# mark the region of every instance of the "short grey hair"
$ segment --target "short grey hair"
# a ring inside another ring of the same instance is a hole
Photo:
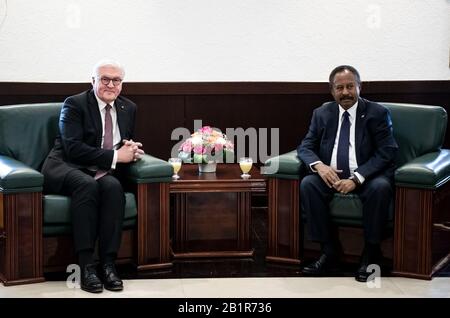
[[[92,75],[94,78],[98,77],[98,72],[99,68],[106,66],[112,66],[121,70],[122,75],[122,79],[123,79],[125,75],[125,71],[123,66],[118,62],[114,60],[107,59],[103,59],[96,63],[93,68]]]

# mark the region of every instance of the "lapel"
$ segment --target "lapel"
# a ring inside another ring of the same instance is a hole
[[[339,117],[339,107],[337,103],[336,102],[332,102],[329,109],[329,129],[328,136],[327,140],[328,140],[326,147],[327,147],[325,152],[328,156],[327,161],[329,163],[331,162],[331,158],[333,150],[334,144],[336,138],[338,125]]]
[[[127,108],[125,103],[118,97],[115,101],[116,115],[117,113],[117,120],[121,137],[121,139],[127,139],[130,137],[126,134],[127,130]]]
[[[88,111],[90,112],[96,132],[97,132],[96,136],[97,136],[96,142],[98,147],[100,147],[102,138],[103,130],[101,118],[101,116],[96,98],[93,90],[91,90],[88,94]]]
[[[366,119],[366,104],[364,100],[360,98],[358,100],[358,106],[356,114],[355,123],[356,121],[355,132],[355,151],[357,162],[360,162],[360,151],[359,151],[363,137],[364,130]]]

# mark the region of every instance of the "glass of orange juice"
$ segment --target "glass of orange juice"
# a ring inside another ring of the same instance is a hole
[[[171,179],[177,180],[181,177],[178,174],[181,168],[182,162],[181,158],[171,158],[167,161],[172,165],[174,173]]]
[[[248,172],[251,170],[253,162],[251,157],[242,157],[244,158],[240,158],[239,163],[241,169],[243,173],[241,176],[241,178],[246,179],[250,178],[250,174]]]

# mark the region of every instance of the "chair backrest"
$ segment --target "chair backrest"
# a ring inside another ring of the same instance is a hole
[[[22,162],[39,171],[42,164],[54,144],[55,138],[58,132],[58,122],[62,103],[43,103],[41,104],[26,104],[20,105],[0,106],[0,155],[6,155]]]
[[[444,108],[439,106],[393,103],[384,103],[383,101],[382,105],[389,109],[391,113],[394,137],[399,145],[399,151],[396,160],[397,168],[411,160],[426,153],[437,151],[441,148],[445,138],[447,123],[447,114]]]

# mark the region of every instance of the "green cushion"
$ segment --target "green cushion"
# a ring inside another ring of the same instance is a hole
[[[23,163],[19,161],[13,159],[9,157],[0,155],[0,192],[6,193],[29,192],[35,192],[42,191],[42,187],[44,179],[42,174]]]
[[[349,194],[345,195],[344,194],[336,193],[333,198],[329,205],[330,209],[330,213],[333,222],[341,225],[354,226],[363,226],[362,218],[363,220],[363,206],[361,201],[358,195],[353,194]],[[388,224],[392,225],[393,220],[394,216],[394,206],[392,201],[388,213]]]
[[[72,233],[72,228],[70,224],[61,224],[63,225],[57,224],[53,224],[49,226],[44,225],[43,228],[43,236],[45,237],[63,235],[68,235]]]
[[[450,150],[441,149],[445,136],[447,124],[447,114],[444,108],[437,106],[394,103],[380,103],[390,110],[393,126],[394,137],[399,145],[399,149],[396,161],[398,167],[395,173],[395,182],[397,186],[434,189],[442,185],[450,179]],[[356,195],[347,195],[335,194],[330,204],[330,212],[334,223],[357,226],[362,225],[362,203]],[[289,179],[299,179],[301,171],[305,168],[303,163],[298,159],[296,151],[292,151],[266,160],[262,172],[270,177]],[[394,208],[392,204],[389,213],[389,220],[392,225]]]
[[[395,175],[395,179],[396,185],[408,187],[434,189],[447,182],[450,178],[450,150],[444,149],[436,152],[428,153],[422,156],[416,158],[405,164],[396,170]]]
[[[44,226],[42,230],[43,234],[45,237],[62,235],[70,235],[72,232],[72,225],[70,224],[51,224],[53,225],[48,225]],[[136,225],[136,218],[132,219],[123,220],[123,229],[125,230],[134,228]]]
[[[0,155],[7,156],[22,162],[26,165],[34,169],[39,171],[44,160],[54,144],[54,140],[57,134],[59,117],[62,103],[47,103],[43,104],[30,104],[6,106],[0,107]]]
[[[54,144],[54,141],[59,129],[58,124],[62,103],[43,103],[41,104],[29,104],[4,106],[0,107],[0,156],[4,156],[0,160],[0,187],[8,187],[12,189],[37,187],[37,183],[42,187],[42,175],[33,176],[33,169],[39,172],[43,162]],[[165,161],[148,155],[144,155],[142,160],[127,166],[129,179],[134,182],[139,183],[162,182],[170,182],[173,171],[171,165]],[[20,167],[16,164],[19,170],[17,172],[11,173],[9,165],[14,163],[12,159],[20,162],[24,165]],[[31,174],[29,180],[25,182],[26,178],[21,178],[19,180],[17,175],[19,172],[23,174],[27,173]],[[26,166],[28,170],[25,171]]]
[[[70,203],[71,201],[70,197],[59,195],[45,195],[43,198],[43,221],[44,225],[43,230],[45,235],[53,235],[69,233],[71,232],[71,224]],[[133,193],[129,193],[125,193],[126,201],[124,219],[124,228],[135,224],[137,215],[137,209],[135,197]]]
[[[144,154],[142,159],[126,167],[127,171],[127,177],[134,182],[139,183],[166,182],[172,181],[173,170],[172,166],[168,162],[154,157],[147,154]]]
[[[0,192],[5,193],[30,192],[42,191],[43,175],[39,172],[43,162],[54,144],[55,138],[59,130],[58,125],[62,103],[43,103],[39,104],[10,105],[0,107]],[[44,235],[55,235],[71,232],[69,207],[70,203],[70,198],[58,195],[44,195],[43,202]],[[158,182],[171,182],[172,168],[168,162],[144,154],[143,159],[133,164],[127,166],[129,179],[137,183]],[[137,212],[134,194],[126,193],[126,202],[124,227],[135,226]]]
[[[297,151],[295,150],[290,152],[268,159],[265,163],[261,170],[262,174],[266,175],[270,177],[275,177],[289,179],[298,179],[300,175],[300,171],[304,165],[297,156]]]
[[[343,195],[343,194],[336,193],[330,203],[330,213],[333,218],[344,219],[362,219],[362,203],[358,196],[354,194]]]
[[[447,126],[447,114],[444,108],[439,106],[393,103],[380,103],[390,110],[393,126],[394,137],[399,146],[399,149],[396,161],[398,168],[427,153],[439,152],[444,140]],[[303,168],[295,150],[269,159],[265,163],[262,171],[270,177],[275,177],[293,179],[298,178],[299,172]],[[419,165],[424,159],[426,162],[426,169],[430,172],[414,178],[414,180],[423,180],[426,184],[423,186],[428,187],[434,182],[435,184],[445,180],[449,170],[441,165],[449,159],[445,150],[438,155],[429,155],[419,160]],[[399,177],[404,183],[406,173],[400,171]],[[407,166],[403,170],[409,173],[411,168]],[[414,162],[415,171],[423,170],[417,168],[417,164]]]
[[[53,236],[66,235],[70,235],[72,232],[72,228],[71,224],[52,224],[50,225],[44,225],[43,230],[43,235],[46,237]],[[136,218],[132,218],[134,219],[128,219],[124,220],[123,225],[123,229],[126,230],[124,229],[134,228],[136,224]]]
[[[439,106],[393,103],[380,103],[390,110],[392,120],[394,137],[399,146],[399,149],[396,161],[398,167],[424,154],[437,151],[441,148],[445,137],[447,122],[447,114],[444,108]]]

